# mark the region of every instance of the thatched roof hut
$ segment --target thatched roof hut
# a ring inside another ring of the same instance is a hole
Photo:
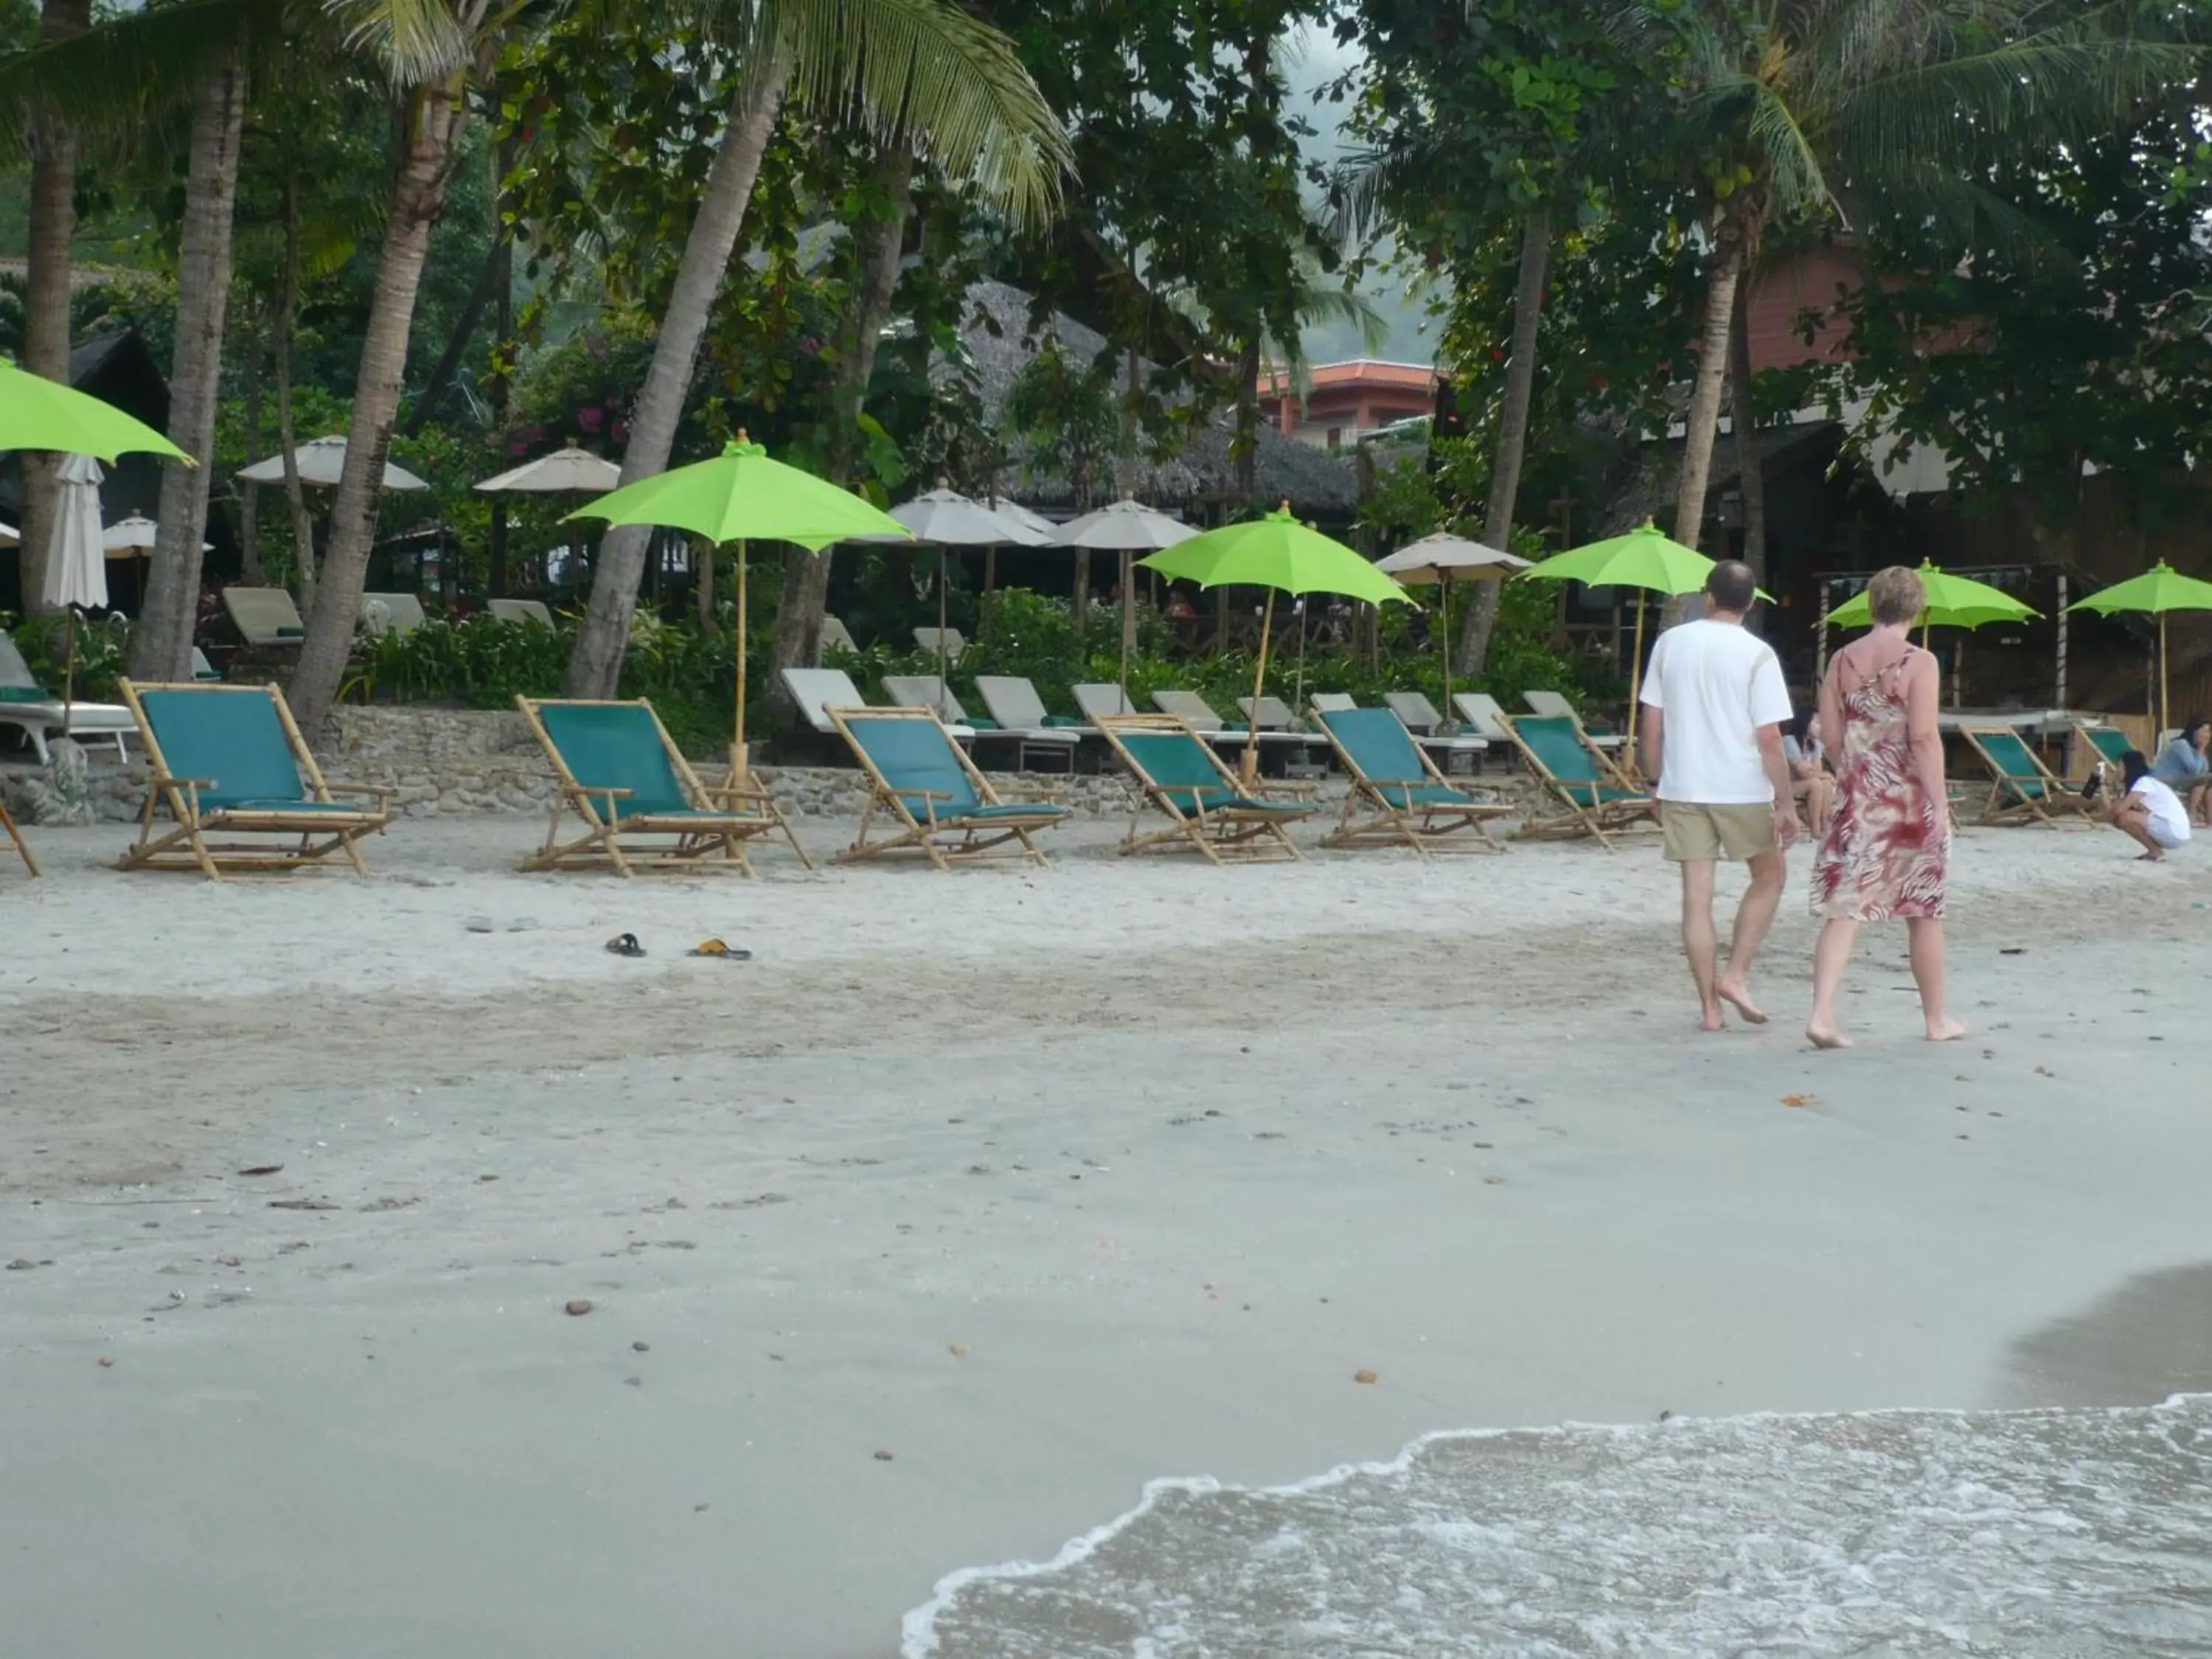
[[[971,370],[940,357],[937,372],[948,379],[969,371],[987,418],[997,422],[1018,375],[1048,343],[1086,364],[1113,349],[1102,334],[1057,313],[1030,331],[1030,295],[1007,284],[986,282],[969,291],[971,312],[962,334]],[[1232,455],[1234,418],[1224,413],[1197,429],[1178,456],[1164,462],[1140,461],[1135,484],[1139,497],[1199,520],[1212,509],[1245,505]],[[1349,459],[1289,439],[1264,423],[1259,431],[1255,494],[1269,505],[1285,500],[1304,515],[1344,519],[1356,508],[1358,489]],[[1013,475],[1003,481],[1007,493],[1018,501],[1046,510],[1075,506],[1070,481],[1036,468],[1018,453]],[[1139,374],[1151,370],[1140,359]]]

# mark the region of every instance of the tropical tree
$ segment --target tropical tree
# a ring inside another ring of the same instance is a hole
[[[1627,49],[1671,66],[1677,112],[1648,138],[1682,180],[1703,185],[1710,202],[1703,228],[1705,293],[1673,533],[1692,546],[1700,538],[1739,289],[1770,229],[1780,222],[1850,218],[1856,204],[1873,202],[1960,228],[1984,223],[2019,235],[2027,230],[1980,182],[1987,168],[2018,149],[2105,132],[2194,67],[2194,52],[2142,33],[2150,9],[2127,3],[2056,8],[2041,0],[1617,0],[1610,15]]]
[[[653,361],[632,415],[622,473],[626,484],[667,467],[699,352],[726,268],[737,248],[760,167],[787,104],[828,119],[854,122],[888,143],[910,143],[948,176],[965,178],[1017,222],[1039,221],[1054,210],[1068,155],[1061,130],[1005,38],[945,0],[770,0],[740,13],[730,49],[742,67],[736,94],[663,315]],[[611,696],[618,682],[650,532],[635,526],[612,530],[600,544],[589,604],[571,662],[567,685],[571,696]]]

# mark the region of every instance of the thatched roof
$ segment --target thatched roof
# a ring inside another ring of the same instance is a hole
[[[972,369],[972,380],[988,419],[997,422],[1019,373],[1050,343],[1079,362],[1091,362],[1111,349],[1103,335],[1058,313],[1030,332],[1030,295],[1005,283],[982,283],[970,291],[971,312],[962,337]],[[1255,494],[1269,503],[1286,500],[1301,514],[1345,516],[1357,507],[1357,483],[1350,459],[1291,440],[1264,424],[1259,432]],[[1139,498],[1158,505],[1191,510],[1242,501],[1231,453],[1234,419],[1224,413],[1208,421],[1172,460],[1139,465],[1135,487]],[[1003,482],[1007,494],[1026,504],[1048,509],[1074,506],[1074,491],[1066,479],[1044,473],[1018,457],[1013,475]],[[948,379],[962,372],[959,367],[940,356],[936,372]],[[1150,374],[1152,366],[1139,360],[1139,374]]]

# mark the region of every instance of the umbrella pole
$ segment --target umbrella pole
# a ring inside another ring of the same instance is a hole
[[[1121,713],[1130,712],[1127,689],[1130,643],[1133,632],[1133,553],[1125,549],[1121,554],[1121,611],[1120,637],[1120,675]]]
[[[1638,775],[1641,761],[1638,752],[1640,727],[1640,678],[1644,635],[1645,605],[1643,590],[1638,588],[1633,649],[1632,659],[1631,701],[1628,712],[1626,750],[1627,760],[1626,770],[1632,778]]]
[[[995,585],[996,544],[987,546],[985,551],[985,580],[980,610],[978,635],[988,640],[990,633],[990,623]]]
[[[1451,630],[1449,601],[1451,579],[1448,571],[1440,573],[1439,604],[1440,617],[1439,625],[1444,719],[1448,721],[1454,718],[1451,697]]]
[[[1271,587],[1267,591],[1262,631],[1255,683],[1254,707],[1247,720],[1242,770],[1246,787],[1249,788],[1256,783],[1259,745],[1257,738],[1257,712],[1259,698],[1263,695],[1269,647],[1275,590]]]
[[[939,690],[939,714],[949,696],[948,654],[946,636],[947,617],[946,580],[947,574],[947,551],[945,544],[940,542],[939,568],[937,580],[938,616],[938,649]]]
[[[2167,618],[2166,613],[2160,611],[2159,627],[2160,694],[2157,727],[2153,735],[2153,746],[2154,750],[2170,721],[2169,699]]]
[[[74,605],[65,607],[66,633],[64,737],[69,736],[73,710],[74,673],[76,659],[76,609]]]
[[[747,684],[747,551],[745,539],[738,540],[735,571],[735,659],[736,672],[734,732],[731,776],[732,785],[744,781],[748,763],[745,734]]]
[[[1304,681],[1309,628],[1309,619],[1304,616],[1303,600],[1295,609],[1298,622],[1298,649],[1292,707],[1294,717],[1304,703]]]

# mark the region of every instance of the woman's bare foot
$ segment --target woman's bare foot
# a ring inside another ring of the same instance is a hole
[[[1965,1021],[1947,1016],[1940,1020],[1930,1022],[1927,1028],[1927,1037],[1929,1042],[1942,1042],[1959,1040],[1967,1034],[1969,1028]]]
[[[2165,861],[2163,852],[2148,851],[2137,856],[2136,861],[2153,862]]]
[[[1844,1049],[1853,1046],[1853,1042],[1834,1026],[1810,1022],[1806,1029],[1806,1035],[1809,1042],[1817,1048],[1826,1050]]]
[[[1755,1025],[1764,1025],[1769,1022],[1769,1015],[1753,1002],[1747,988],[1735,981],[1723,981],[1715,986],[1716,995],[1723,1002],[1734,1007],[1747,1023]]]

